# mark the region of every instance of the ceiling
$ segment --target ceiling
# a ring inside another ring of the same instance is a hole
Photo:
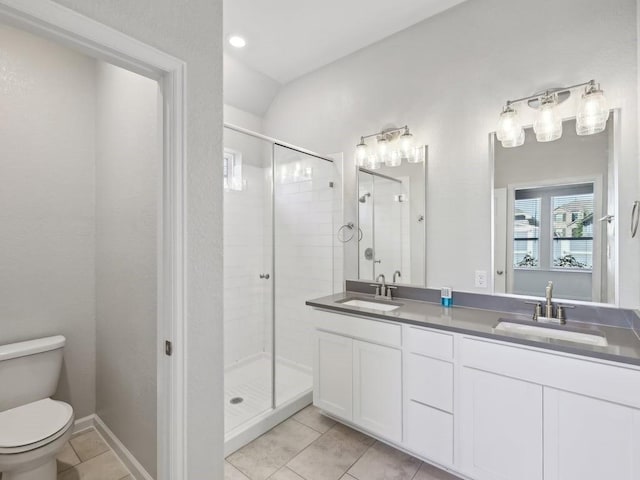
[[[244,49],[234,49],[225,40],[225,51],[250,68],[279,82],[284,84],[404,29],[465,0],[325,0],[312,2],[308,0],[224,0],[224,27],[225,39],[232,34],[242,35],[248,42]]]

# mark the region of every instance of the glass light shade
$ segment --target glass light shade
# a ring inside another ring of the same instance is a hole
[[[562,121],[556,110],[556,101],[552,101],[545,103],[543,101],[533,126],[537,141],[542,142],[549,142],[559,139],[562,135]]]
[[[388,140],[385,138],[379,138],[377,142],[377,157],[379,163],[386,163],[387,158],[390,149]]]
[[[591,89],[584,93],[580,101],[576,118],[576,131],[578,135],[589,135],[599,133],[605,130],[609,115],[609,111],[606,99],[601,90]]]
[[[372,170],[379,169],[383,163],[379,161],[379,160],[378,156],[374,154],[373,155],[369,155],[365,164],[365,167]]]
[[[424,146],[418,146],[413,148],[412,154],[407,159],[409,163],[420,163],[424,162],[425,156],[425,151]]]
[[[365,144],[362,140],[361,143],[356,146],[356,161],[359,166],[364,166],[366,162],[369,155],[368,149],[366,144]]]
[[[503,111],[500,116],[496,132],[496,137],[501,143],[503,147],[508,148],[520,146],[524,143],[525,137],[525,132],[519,120],[517,111],[508,106]]]
[[[407,130],[399,137],[399,152],[402,159],[407,159],[413,154],[414,140],[413,135]]]
[[[392,150],[386,157],[384,162],[386,166],[391,167],[396,167],[401,165],[402,161],[402,159],[401,154],[399,150]]]

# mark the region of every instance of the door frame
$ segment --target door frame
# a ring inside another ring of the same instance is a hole
[[[158,81],[162,97],[163,144],[162,179],[158,233],[158,268],[157,365],[158,399],[157,422],[158,480],[178,480],[188,478],[186,452],[186,370],[187,366],[185,254],[186,250],[185,178],[186,162],[186,63],[149,45],[49,0],[30,1],[18,0],[0,0],[0,21],[43,37],[49,38],[88,55]],[[165,340],[172,343],[172,356],[165,355]]]

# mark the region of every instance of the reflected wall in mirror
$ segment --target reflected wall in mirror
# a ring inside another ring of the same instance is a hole
[[[402,165],[395,167],[383,166],[375,170],[358,167],[357,175],[358,183],[358,197],[357,201],[360,236],[358,255],[359,279],[364,280],[375,281],[380,274],[384,274],[386,282],[392,282],[424,286],[426,273],[425,264],[425,203],[426,168],[424,162],[410,163],[403,161]],[[426,163],[427,147],[424,147]]]
[[[525,145],[515,148],[505,148],[491,136],[494,154],[494,292],[501,293],[541,296],[548,281],[553,281],[555,298],[617,304],[616,265],[616,169],[613,144],[614,115],[610,116],[605,132],[581,137],[576,134],[575,119],[563,122],[563,136],[554,142],[537,142],[531,128],[525,129]]]

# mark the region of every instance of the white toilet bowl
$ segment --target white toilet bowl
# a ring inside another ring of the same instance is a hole
[[[0,471],[3,480],[56,480],[57,476],[56,456],[60,453],[71,436],[74,419],[73,408],[66,403],[47,398],[55,392],[62,360],[62,348],[65,342],[64,337],[57,336],[9,345],[0,346],[0,385],[7,385],[11,387],[0,390]]]

